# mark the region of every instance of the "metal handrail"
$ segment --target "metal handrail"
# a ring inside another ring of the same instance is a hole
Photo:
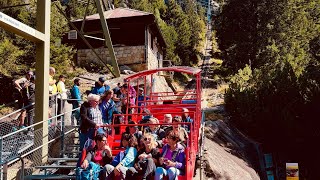
[[[43,147],[60,138],[64,135],[67,135],[77,129],[75,128],[73,128],[68,131],[62,134],[55,138],[54,138],[46,143],[30,151],[25,154],[22,155],[18,158],[19,157],[12,159],[0,162],[0,166],[6,164],[10,165],[11,164],[15,162],[21,158],[25,157],[30,154]],[[18,133],[24,131],[29,128],[33,127],[48,121],[55,118],[62,116],[68,113],[70,113],[76,110],[80,109],[80,107],[73,109],[70,111],[68,111],[58,115],[52,117],[47,120],[44,120],[40,122],[36,123],[26,127],[27,128],[21,129],[19,130],[8,134],[0,137],[0,141],[1,143],[3,139]],[[2,144],[2,142],[0,145],[1,148]]]
[[[70,111],[65,112],[58,115],[52,117],[47,120],[44,120],[40,122],[33,124],[22,129],[20,129],[14,132],[12,132],[1,137],[0,138],[2,138],[2,139],[12,135],[20,132],[25,131],[25,129],[29,129],[28,128],[36,126],[43,123],[43,122],[48,121],[61,116],[65,115],[66,113],[70,113],[78,109],[80,109],[80,107],[73,109]]]
[[[34,105],[36,103],[32,103],[32,104],[22,107],[22,108],[8,114],[4,116],[0,117],[0,121],[5,118],[9,117],[21,111]]]

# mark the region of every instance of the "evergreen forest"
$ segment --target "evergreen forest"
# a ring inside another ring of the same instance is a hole
[[[212,18],[213,39],[215,40],[212,52],[213,57],[223,60],[221,67],[212,70],[228,83],[229,87],[225,95],[225,107],[232,123],[245,134],[261,144],[265,153],[272,153],[280,171],[280,179],[285,179],[285,162],[299,162],[301,179],[320,179],[320,175],[317,171],[317,164],[320,160],[320,145],[320,122],[318,116],[320,105],[320,0],[219,0],[220,8],[220,14]],[[165,59],[170,59],[177,65],[196,66],[202,57],[201,52],[205,42],[206,24],[205,10],[198,4],[188,0],[181,0],[179,4],[173,0],[112,0],[115,7],[125,7],[153,13],[165,39],[167,46]],[[74,66],[73,58],[75,54],[75,48],[60,43],[62,36],[70,30],[66,19],[58,12],[56,5],[64,9],[66,14],[72,19],[83,18],[87,1],[69,0],[67,5],[55,0],[52,4],[51,11],[51,49],[50,64],[57,69],[57,74],[78,74],[81,70]],[[6,84],[11,83],[13,79],[23,75],[24,71],[35,68],[35,45],[31,42],[4,30],[0,28],[0,84]],[[30,26],[35,27],[36,0],[1,0],[0,4],[0,11]],[[1,96],[0,104],[7,103],[12,100],[10,86],[0,89]],[[92,2],[89,7],[89,14],[97,13],[95,6]],[[20,4],[25,1],[29,5],[7,8],[1,8]]]
[[[318,116],[320,104],[320,0],[229,0],[222,2],[221,13],[214,21],[214,27],[217,41],[220,51],[213,53],[223,59],[223,67],[215,71],[229,80],[229,86],[225,98],[226,108],[232,122],[243,132],[263,145],[264,153],[272,153],[275,161],[280,169],[284,170],[286,162],[299,162],[301,179],[319,179],[320,175],[317,171],[317,164],[320,160],[319,152],[320,148],[317,144],[320,140],[320,124]],[[285,179],[285,171],[282,171],[280,179]]]
[[[156,21],[165,39],[167,46],[165,59],[170,59],[176,65],[183,65],[192,66],[196,65],[201,58],[201,51],[205,41],[206,26],[205,21],[205,13],[202,7],[196,3],[187,0],[181,1],[184,7],[172,0],[167,2],[160,0],[135,0],[128,2],[113,0],[114,8],[123,7],[154,13]],[[75,19],[83,18],[88,1],[72,0],[66,1],[52,1],[51,10],[51,28],[50,65],[56,68],[58,74],[66,74],[71,77],[76,76],[85,71],[75,66],[73,61],[76,50],[72,47],[61,43],[62,36],[70,30],[68,23],[64,16],[59,12],[57,6],[63,9],[65,14],[72,20]],[[0,29],[0,84],[11,84],[13,79],[23,76],[25,71],[35,69],[35,45],[30,41],[24,39],[12,33]],[[18,0],[6,0],[0,2],[0,11],[34,28],[36,25],[36,0],[30,0],[26,1]],[[12,87],[8,86],[0,90],[1,95],[0,104],[7,103],[12,101]],[[97,13],[94,1],[90,0],[88,8],[88,15]],[[26,4],[23,6],[16,6],[21,4]]]

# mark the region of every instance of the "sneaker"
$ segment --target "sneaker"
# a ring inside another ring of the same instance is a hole
[[[14,132],[18,130],[20,128],[16,127],[12,127],[12,132]]]
[[[26,135],[30,136],[34,136],[34,132],[31,130],[29,130]]]

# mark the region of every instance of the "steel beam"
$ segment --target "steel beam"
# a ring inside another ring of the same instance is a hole
[[[96,50],[92,47],[83,34],[68,18],[60,7],[56,5],[56,6],[59,11],[67,20],[71,27],[75,30],[76,30],[80,37],[84,42],[92,51],[96,56],[101,63],[105,65],[105,67],[107,67],[112,74],[113,76],[117,77],[112,69],[111,70],[99,55]]]
[[[109,54],[111,58],[111,62],[115,76],[118,77],[120,77],[120,73],[117,61],[115,55],[111,39],[108,27],[105,16],[104,17],[103,5],[101,1],[102,0],[95,0],[96,2],[97,9],[100,16],[101,25],[103,30],[103,33],[105,37],[105,46],[107,46],[109,51]]]

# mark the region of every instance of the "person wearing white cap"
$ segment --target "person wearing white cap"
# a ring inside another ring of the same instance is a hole
[[[31,77],[35,74],[31,71],[27,71],[25,75],[25,77],[20,78],[14,81],[15,91],[13,94],[14,94],[14,99],[17,100],[18,100],[17,106],[16,108],[20,109],[25,106],[26,106],[25,102],[23,101],[22,90],[28,86],[29,86]],[[13,131],[24,128],[24,123],[26,116],[26,111],[24,110],[22,110],[20,115],[19,118],[19,123],[18,127],[15,127],[14,126]]]
[[[186,108],[182,108],[182,122],[189,122],[193,123],[193,119],[191,119],[191,117],[189,115],[189,110]],[[191,129],[190,125],[181,125],[189,132],[190,132],[190,127]]]
[[[100,96],[95,94],[89,94],[87,98],[88,101],[83,103],[81,106],[80,111],[81,118],[80,129],[80,150],[82,150],[87,139],[93,139],[94,134],[95,132],[95,128],[97,128],[101,125],[103,124],[102,119],[102,114],[100,110],[98,105],[100,100]],[[99,127],[98,132],[99,133],[103,133],[102,129],[100,128]]]

